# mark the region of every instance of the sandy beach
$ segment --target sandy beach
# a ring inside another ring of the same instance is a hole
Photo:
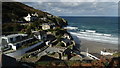
[[[104,48],[114,50],[118,50],[118,44],[113,44],[109,43],[99,42],[91,40],[84,39],[82,38],[78,38],[77,36],[73,35],[71,36],[75,39],[74,40],[77,44],[78,45],[80,46],[80,50],[83,51],[87,51],[87,49],[88,47],[88,51],[91,53],[100,53],[100,51],[104,49]]]
[[[117,44],[113,44],[100,42],[93,41],[84,39],[80,39],[81,42],[80,43],[81,48],[79,48],[83,51],[86,51],[88,47],[88,51],[91,53],[101,53],[99,52],[105,48],[108,49],[117,50],[118,49],[118,45]]]

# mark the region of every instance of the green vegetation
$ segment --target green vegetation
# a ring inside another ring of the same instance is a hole
[[[55,46],[61,46],[59,47],[64,46],[64,44],[60,42]]]
[[[50,62],[44,61],[40,62],[37,62],[36,65],[47,66],[51,63]]]
[[[71,49],[73,48],[73,44],[72,44],[67,47]]]
[[[61,29],[61,27],[69,25],[67,23],[67,21],[66,21],[62,18],[55,16],[48,17],[48,16],[46,15],[50,13],[44,12],[40,10],[35,9],[24,4],[17,2],[3,2],[2,5],[2,24],[3,22],[2,27],[3,29],[2,30],[3,34],[7,34],[18,33],[24,33],[31,34],[31,30],[36,30],[38,31],[43,29],[41,28],[43,23],[47,23],[51,24],[49,23],[54,23],[56,27],[56,29],[52,30],[47,30],[55,33],[55,31],[58,31],[62,33],[63,35],[64,31],[65,30]],[[22,18],[26,16],[27,16],[28,13],[32,14],[33,13],[38,13],[38,17],[35,21],[27,22]],[[45,17],[48,19],[44,21],[38,18],[42,18]],[[23,23],[27,23],[27,25],[20,25]]]
[[[63,57],[67,57],[69,55],[66,54],[64,55],[63,56]]]
[[[65,23],[62,19],[63,18],[57,17],[55,19],[57,23],[58,21],[57,25],[61,26],[60,27],[69,25],[67,24],[67,20]]]
[[[42,66],[47,66],[52,67],[50,66],[55,66],[59,68],[60,65],[60,67],[61,68],[61,66],[66,67],[64,68],[69,68],[69,66],[77,66],[75,65],[80,66],[81,66],[81,61],[41,61],[36,63],[35,63],[37,67]]]
[[[57,25],[62,26],[66,26],[67,25],[67,21],[63,21],[63,19],[59,17],[51,16],[53,17],[47,17],[47,13],[48,15],[49,13],[41,11],[42,10],[35,9],[32,7],[26,5],[22,3],[16,2],[3,2],[2,5],[2,22],[5,23],[10,23],[10,22],[14,23],[18,21],[26,21],[22,18],[26,16],[27,16],[28,13],[31,13],[29,14],[34,13],[38,13],[40,19],[42,17],[46,17],[49,19],[45,21],[39,20],[37,20],[37,22],[42,23],[48,22],[55,23]]]
[[[23,26],[18,23],[8,23],[6,24],[2,24],[2,29],[3,33],[8,32],[13,32],[14,33],[19,31],[25,27]]]
[[[113,54],[114,57],[120,57],[120,52]]]
[[[43,12],[39,10],[33,8],[24,4],[17,2],[3,2],[2,5],[2,22],[5,23],[14,22],[19,21],[23,21],[25,20],[21,17],[27,16],[28,13],[33,13],[37,12],[39,15],[40,16],[44,16],[45,12]],[[46,14],[48,14],[47,12]]]

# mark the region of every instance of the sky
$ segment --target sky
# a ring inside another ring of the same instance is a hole
[[[18,1],[30,6],[31,6],[37,9],[50,13],[57,16],[118,16],[118,4],[119,0],[30,0],[32,1],[26,0],[16,0],[14,1]]]

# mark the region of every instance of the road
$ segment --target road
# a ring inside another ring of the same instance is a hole
[[[39,58],[42,56],[46,55],[50,53],[57,52],[58,53],[62,53],[60,52],[65,50],[63,49],[52,47],[47,46],[45,47],[40,49],[30,53],[27,53],[28,55],[35,54],[38,56],[39,56]]]

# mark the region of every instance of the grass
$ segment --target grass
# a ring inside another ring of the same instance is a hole
[[[57,62],[51,61],[53,62],[49,61],[42,61],[35,63],[37,66],[54,66],[53,64],[55,64],[55,66],[64,66],[68,65],[69,66],[80,66],[81,64],[81,62],[79,61],[65,61],[65,63],[62,61],[55,61]]]
[[[114,57],[120,57],[120,52],[113,54]]]
[[[42,65],[48,65],[50,63],[48,62],[38,62],[35,64],[39,65],[37,64]]]
[[[64,44],[60,42],[55,46],[60,46],[61,48]]]
[[[67,57],[66,53],[64,56],[65,57]]]
[[[73,48],[73,44],[72,44],[67,47],[71,49]]]

